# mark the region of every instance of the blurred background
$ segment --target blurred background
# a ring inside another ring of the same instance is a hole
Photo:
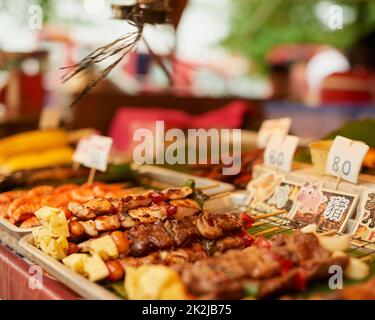
[[[0,137],[37,128],[41,111],[47,108],[58,108],[62,114],[62,124],[67,130],[90,127],[115,138],[115,147],[126,150],[129,143],[123,131],[147,125],[146,120],[163,119],[173,127],[214,127],[239,128],[256,130],[264,118],[292,117],[292,133],[311,139],[320,138],[351,120],[375,117],[375,1],[357,0],[304,0],[171,0],[164,3],[172,9],[171,24],[146,25],[143,36],[148,45],[143,41],[96,87],[73,108],[68,106],[99,70],[88,69],[86,73],[63,84],[61,78],[66,71],[60,68],[76,64],[91,51],[116,39],[134,28],[125,20],[113,19],[112,4],[127,4],[127,0],[0,0]],[[160,65],[160,60],[168,72],[164,72]]]

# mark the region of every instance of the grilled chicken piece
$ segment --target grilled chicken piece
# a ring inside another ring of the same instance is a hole
[[[224,234],[233,232],[241,230],[243,227],[243,220],[239,218],[236,214],[232,213],[219,214],[215,214],[206,212],[206,213],[200,215],[197,220],[197,226],[199,231],[202,236],[208,239],[216,239],[223,236]]]
[[[112,213],[115,211],[111,201],[107,199],[101,198],[95,198],[91,200],[90,200],[83,205],[87,208],[87,209],[92,211],[99,215],[105,214]]]
[[[141,207],[134,209],[128,211],[129,216],[133,218],[138,220],[143,223],[151,223],[164,220],[167,218],[167,206],[164,204],[161,203],[157,204],[152,204],[151,206],[147,207]]]
[[[192,216],[201,211],[201,207],[200,206],[196,201],[189,199],[179,199],[177,200],[172,200],[171,199],[170,204],[176,207],[176,213],[174,214],[174,218],[179,219],[181,219],[188,216]]]
[[[193,193],[193,191],[190,187],[186,186],[184,186],[180,188],[170,188],[162,191],[162,195],[163,194],[168,197],[167,198],[171,200],[182,199],[186,198]]]
[[[79,222],[83,227],[86,235],[90,236],[94,237],[98,235],[98,232],[96,228],[95,222],[93,220],[90,220],[86,221],[79,221]]]
[[[96,216],[96,214],[90,210],[86,208],[84,204],[81,204],[77,202],[71,202],[68,204],[68,208],[72,213],[73,215],[80,219],[85,220],[94,219]]]
[[[115,209],[110,200],[101,198],[95,198],[82,204],[75,202],[70,202],[68,206],[69,210],[71,211],[73,215],[81,219],[87,220],[95,218],[98,214],[99,215],[114,213]]]
[[[123,213],[120,217],[121,226],[126,229],[129,229],[136,225],[136,220],[134,219],[126,213],[124,215]]]
[[[88,253],[90,250],[90,246],[92,241],[96,239],[97,238],[91,238],[87,240],[78,244],[78,246],[79,252],[84,253]]]
[[[152,199],[146,196],[144,196],[140,195],[135,197],[129,196],[123,199],[122,200],[122,212],[126,212],[126,211],[140,207],[147,207],[151,204],[152,200]]]
[[[118,215],[114,215],[110,216],[108,215],[104,215],[106,216],[101,216],[97,217],[94,221],[95,225],[95,227],[98,232],[115,230],[119,229],[121,225],[120,223],[120,219]]]

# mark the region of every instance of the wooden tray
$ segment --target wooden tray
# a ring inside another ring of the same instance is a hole
[[[32,243],[33,238],[31,234],[28,234],[19,241],[19,244],[26,253],[27,258],[32,262],[38,265],[49,274],[86,299],[95,300],[119,300],[119,297],[102,286],[90,281],[83,276],[68,268],[60,262],[47,255],[35,247]]]

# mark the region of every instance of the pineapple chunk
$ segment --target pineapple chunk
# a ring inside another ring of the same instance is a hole
[[[87,254],[79,253],[75,253],[64,258],[62,261],[64,264],[65,265],[71,269],[81,274],[83,274],[85,273],[84,269],[84,265],[86,260],[88,257],[88,255]]]
[[[67,237],[60,237],[56,239],[53,238],[49,236],[44,236],[40,238],[40,249],[52,257],[58,260],[61,260],[67,256],[68,250],[68,242],[66,238]]]
[[[64,213],[61,212],[57,215],[55,215],[51,216],[48,228],[52,236],[57,237],[68,237],[70,236],[68,224]]]
[[[68,225],[64,212],[58,209],[46,206],[42,207],[42,208],[35,212],[35,215],[39,218],[42,223],[43,227],[49,231],[51,236],[56,237],[70,237]]]
[[[133,300],[156,299],[165,299],[169,300],[174,299],[186,299],[187,297],[184,285],[179,276],[172,268],[161,265],[145,265],[137,268],[131,267],[126,267],[126,274],[124,286],[129,298]]]
[[[106,236],[93,240],[90,244],[90,253],[93,254],[97,254],[105,261],[110,259],[110,258],[114,259],[118,257],[119,253],[117,248],[114,242],[110,236]]]
[[[61,212],[59,209],[51,207],[45,206],[35,212],[35,215],[43,222],[47,222],[48,224],[52,215],[57,215]]]
[[[51,237],[51,235],[49,231],[43,227],[39,227],[32,231],[33,238],[35,247],[40,248],[42,239],[44,237]]]
[[[84,262],[84,273],[88,276],[89,280],[95,282],[106,278],[109,274],[108,268],[104,262],[98,254],[94,254],[94,255],[87,257]]]
[[[364,262],[359,259],[354,258],[350,257],[349,263],[345,271],[345,275],[348,279],[357,280],[361,280],[369,276],[370,272],[370,266]]]

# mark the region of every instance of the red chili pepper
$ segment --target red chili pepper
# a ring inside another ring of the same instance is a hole
[[[167,217],[171,219],[172,217],[173,219],[177,211],[177,208],[175,206],[171,205],[169,205],[167,209]]]
[[[254,245],[260,248],[269,249],[273,246],[271,244],[265,237],[261,236],[259,237],[258,237],[255,241]]]
[[[254,243],[255,239],[254,237],[250,235],[245,231],[242,231],[238,234],[241,236],[244,241],[245,248],[246,247],[250,246]]]
[[[253,225],[255,221],[254,220],[250,215],[245,212],[244,212],[240,214],[240,219],[243,221],[244,227],[248,229],[249,228]]]
[[[300,291],[305,291],[307,287],[307,274],[305,270],[301,269],[299,269],[296,275],[295,282],[296,289]]]

